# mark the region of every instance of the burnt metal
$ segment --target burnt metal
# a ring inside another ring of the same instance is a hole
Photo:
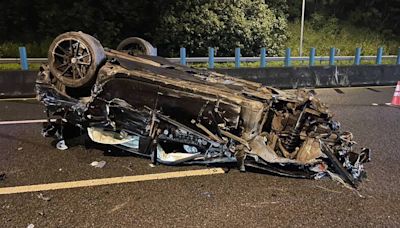
[[[52,44],[50,50],[71,52],[75,55],[61,57],[55,52],[49,51],[49,59],[56,59],[42,66],[36,82],[36,90],[39,100],[43,103],[50,118],[58,117],[88,135],[92,141],[117,147],[125,151],[151,158],[154,164],[158,163],[171,165],[237,163],[241,171],[245,171],[246,166],[288,177],[315,178],[331,172],[338,174],[348,184],[355,186],[366,175],[362,163],[369,161],[369,150],[358,152],[352,147],[354,143],[352,133],[340,131],[340,124],[332,119],[332,115],[326,106],[315,97],[315,93],[299,90],[291,92],[283,91],[256,83],[204,70],[199,70],[169,62],[164,58],[146,55],[140,55],[102,48],[100,43],[95,38],[83,33],[70,32],[59,36]],[[43,131],[45,136],[56,136],[59,140],[64,139],[63,122],[49,123]],[[65,70],[81,56],[94,61],[87,61],[87,70]],[[64,69],[65,73],[58,73],[59,69]],[[71,45],[64,43],[72,39]]]

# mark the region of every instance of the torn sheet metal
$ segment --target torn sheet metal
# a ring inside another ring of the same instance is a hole
[[[251,167],[286,176],[317,178],[333,172],[354,188],[365,175],[363,164],[369,160],[369,149],[356,151],[352,133],[341,131],[340,124],[332,119],[332,115],[326,106],[316,97],[314,92],[303,90],[288,92],[205,70],[199,70],[172,63],[163,58],[145,55],[130,55],[131,51],[122,52],[103,48],[95,38],[81,32],[71,32],[62,34],[54,40],[49,51],[49,62],[41,67],[37,79],[36,88],[38,99],[44,104],[50,119],[54,116],[64,118],[67,122],[47,123],[45,136],[57,135],[57,140],[64,140],[68,149],[68,139],[87,134],[92,141],[117,147],[127,151],[148,157],[157,162],[171,165],[186,164],[204,164],[236,162],[241,170]]]

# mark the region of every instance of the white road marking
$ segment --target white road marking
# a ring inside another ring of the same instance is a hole
[[[211,169],[192,170],[172,172],[151,174],[140,175],[132,176],[127,176],[108,178],[86,180],[54,183],[33,185],[0,188],[0,195],[12,194],[32,192],[45,191],[62,189],[66,189],[86,187],[117,184],[137,182],[177,178],[185,177],[210,175],[221,174],[225,173],[223,169],[219,168],[215,168]]]
[[[355,90],[369,88],[377,89],[394,88],[397,86],[395,85],[389,85],[387,86],[375,86],[357,87],[338,87],[320,88],[304,88],[307,90],[313,90],[317,92],[319,91],[323,91],[328,90],[328,91],[334,89],[339,89],[344,91],[347,90]],[[288,91],[295,91],[298,89],[283,89],[281,90]]]
[[[373,106],[378,106],[380,104],[374,103],[370,104]]]
[[[391,106],[391,103],[385,103],[385,105]]]
[[[4,121],[0,121],[0,125],[7,125],[24,124],[41,123],[44,123],[48,121],[47,119],[37,119],[35,120],[22,120]],[[50,119],[51,122],[55,122],[57,120],[55,119]]]

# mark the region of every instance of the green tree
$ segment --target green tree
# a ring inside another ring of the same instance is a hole
[[[235,47],[242,47],[242,55],[258,55],[260,47],[266,47],[269,55],[276,55],[283,50],[283,46],[287,39],[286,26],[287,28],[286,18],[283,12],[279,15],[268,7],[266,3],[262,0],[225,0],[221,1],[207,0],[191,0],[187,1],[176,1],[168,7],[162,16],[158,27],[155,42],[162,55],[171,56],[177,56],[180,47],[186,47],[188,52],[192,56],[203,56],[207,54],[208,47],[216,47],[218,56],[232,56]]]
[[[70,31],[78,31],[80,30],[93,35],[100,39],[103,45],[115,48],[118,42],[127,36],[138,35],[142,35],[146,29],[142,25],[146,19],[144,9],[147,1],[134,1],[130,2],[121,0],[84,0],[76,1],[62,0],[58,1],[44,0],[34,0],[38,3],[35,6],[39,16],[38,27],[38,33],[43,34],[52,38],[63,32]]]

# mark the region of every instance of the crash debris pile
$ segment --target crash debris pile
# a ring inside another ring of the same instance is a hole
[[[151,158],[153,162],[171,165],[188,164],[237,163],[241,171],[245,171],[248,166],[284,176],[310,178],[317,178],[334,173],[354,188],[365,175],[363,164],[369,160],[369,149],[355,150],[353,136],[350,132],[341,131],[340,124],[332,119],[332,115],[324,104],[311,92],[303,90],[288,92],[205,70],[199,70],[172,63],[161,57],[150,56],[151,48],[149,43],[140,39],[131,39],[132,43],[126,42],[116,50],[106,49],[94,38],[81,32],[70,32],[62,34],[55,39],[49,49],[49,62],[41,67],[36,84],[36,88],[39,100],[45,105],[49,118],[57,117],[64,120],[53,123],[48,123],[44,130],[44,135],[55,135],[58,140],[65,140],[68,148],[68,139],[88,135],[92,141],[120,148],[123,150]],[[144,50],[142,54],[138,54],[133,48]]]

